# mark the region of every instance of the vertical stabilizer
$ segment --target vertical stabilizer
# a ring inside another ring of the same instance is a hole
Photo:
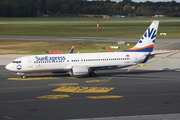
[[[74,47],[73,45],[69,51],[69,54],[72,54],[74,51]]]
[[[129,49],[123,51],[125,52],[152,52],[153,50],[154,45],[156,38],[157,31],[158,29],[159,21],[153,21],[151,24],[140,39],[134,47],[133,47]]]

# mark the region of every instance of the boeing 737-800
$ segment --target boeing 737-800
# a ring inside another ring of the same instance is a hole
[[[109,52],[93,53],[89,53],[67,54],[52,54],[34,55],[22,57],[18,58],[14,60],[5,67],[8,70],[16,73],[17,74],[21,75],[22,78],[25,78],[25,74],[30,73],[41,73],[45,72],[60,73],[68,72],[72,76],[95,76],[95,71],[100,70],[111,69],[115,69],[122,68],[134,65],[139,63],[143,63],[147,62],[148,59],[153,57],[154,56],[152,53],[155,41],[159,23],[159,21],[153,21],[151,24],[140,39],[135,46],[122,52]]]

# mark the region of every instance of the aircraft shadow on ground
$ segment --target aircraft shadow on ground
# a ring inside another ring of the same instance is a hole
[[[123,72],[118,70],[114,70],[110,71],[111,70],[106,71],[106,70],[104,71],[96,72],[96,76],[94,77],[91,78],[106,77],[127,77],[127,75],[132,77],[132,75],[135,75],[135,77],[139,77],[137,76],[145,74],[158,73],[174,72],[179,72],[180,70],[180,68],[173,69],[165,68],[161,70],[146,70],[148,69],[144,70],[133,70],[129,72]],[[64,73],[54,74],[48,73],[50,74],[30,74],[26,75],[26,78],[30,78],[43,77],[72,77],[68,74],[70,73]],[[88,76],[80,76],[82,77],[77,77],[80,78],[85,78]],[[123,69],[126,71],[128,71],[128,69]],[[155,78],[155,76],[152,76],[152,78]],[[143,77],[145,77],[144,75]],[[158,78],[157,76],[156,78]]]
[[[122,76],[126,77],[125,76],[127,77],[127,75],[131,75],[132,78],[132,75],[136,75],[136,77],[139,75],[145,74],[160,73],[165,73],[170,72],[168,73],[175,72],[179,72],[180,70],[180,68],[173,69],[165,68],[161,70],[146,70],[148,69],[144,70],[135,70],[128,72],[120,72],[122,71],[118,72],[119,71],[106,72],[102,73],[104,72],[98,73],[97,74],[98,76],[102,76],[111,77],[115,76],[118,77],[124,77]],[[156,76],[152,76],[153,78]]]

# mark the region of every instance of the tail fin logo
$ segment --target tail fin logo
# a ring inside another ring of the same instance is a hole
[[[157,31],[158,29],[159,21],[153,21],[149,27],[147,29],[140,39],[135,46],[126,50],[123,51],[127,52],[152,52],[153,50],[153,48],[155,43]]]
[[[150,29],[152,28],[148,28],[147,30],[139,41],[139,43],[142,43],[145,38],[150,38],[151,39],[153,43],[155,43],[156,35],[156,30],[154,28]]]

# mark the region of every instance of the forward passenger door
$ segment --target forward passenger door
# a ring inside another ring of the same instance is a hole
[[[27,59],[28,63],[28,67],[33,67],[33,62],[31,58],[29,58]]]

